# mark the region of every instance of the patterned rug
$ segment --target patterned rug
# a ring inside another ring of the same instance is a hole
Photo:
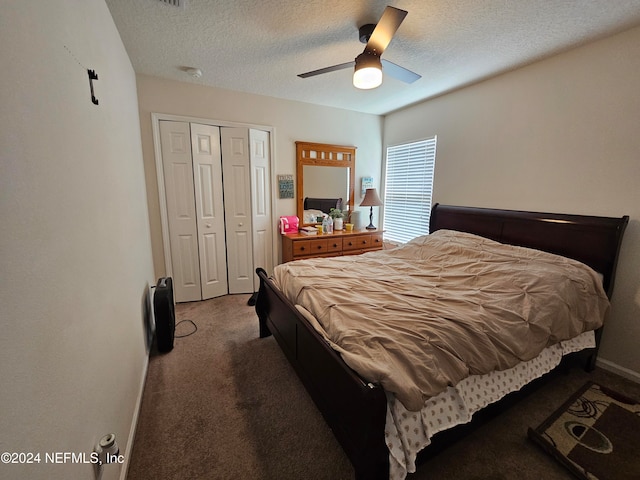
[[[536,429],[529,428],[528,434],[531,439],[564,465],[579,478],[587,480],[640,480],[640,404],[595,383],[588,382],[565,403]]]

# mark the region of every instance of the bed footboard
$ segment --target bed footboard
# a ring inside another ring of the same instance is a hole
[[[332,349],[271,281],[263,269],[255,270],[261,280],[256,306],[260,327],[260,337],[273,335],[298,375],[354,467],[357,479],[388,479],[389,469],[388,450],[385,443],[384,434],[386,414],[386,397],[382,388],[365,382],[343,362],[339,355]]]

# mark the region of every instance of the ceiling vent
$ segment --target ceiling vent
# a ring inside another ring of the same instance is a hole
[[[185,7],[186,0],[159,0],[160,2],[170,6],[181,8]]]

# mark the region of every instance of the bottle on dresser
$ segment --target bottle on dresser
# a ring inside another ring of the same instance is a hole
[[[328,234],[334,233],[333,232],[333,222],[331,218],[329,216],[325,215],[323,219],[322,226],[323,224],[323,233]]]

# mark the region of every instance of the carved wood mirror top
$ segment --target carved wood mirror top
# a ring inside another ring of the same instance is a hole
[[[355,165],[355,155],[356,147],[296,141],[297,201],[297,214],[301,225],[310,225],[310,222],[305,222],[304,213],[304,197],[329,198],[342,198],[344,210],[348,204],[348,211],[353,213],[354,203]],[[337,182],[317,184],[326,180],[320,180],[332,176],[318,174],[331,172],[327,169],[313,170],[318,167],[332,167],[339,173]],[[334,188],[333,183],[341,184]],[[336,192],[344,191],[344,195]]]

